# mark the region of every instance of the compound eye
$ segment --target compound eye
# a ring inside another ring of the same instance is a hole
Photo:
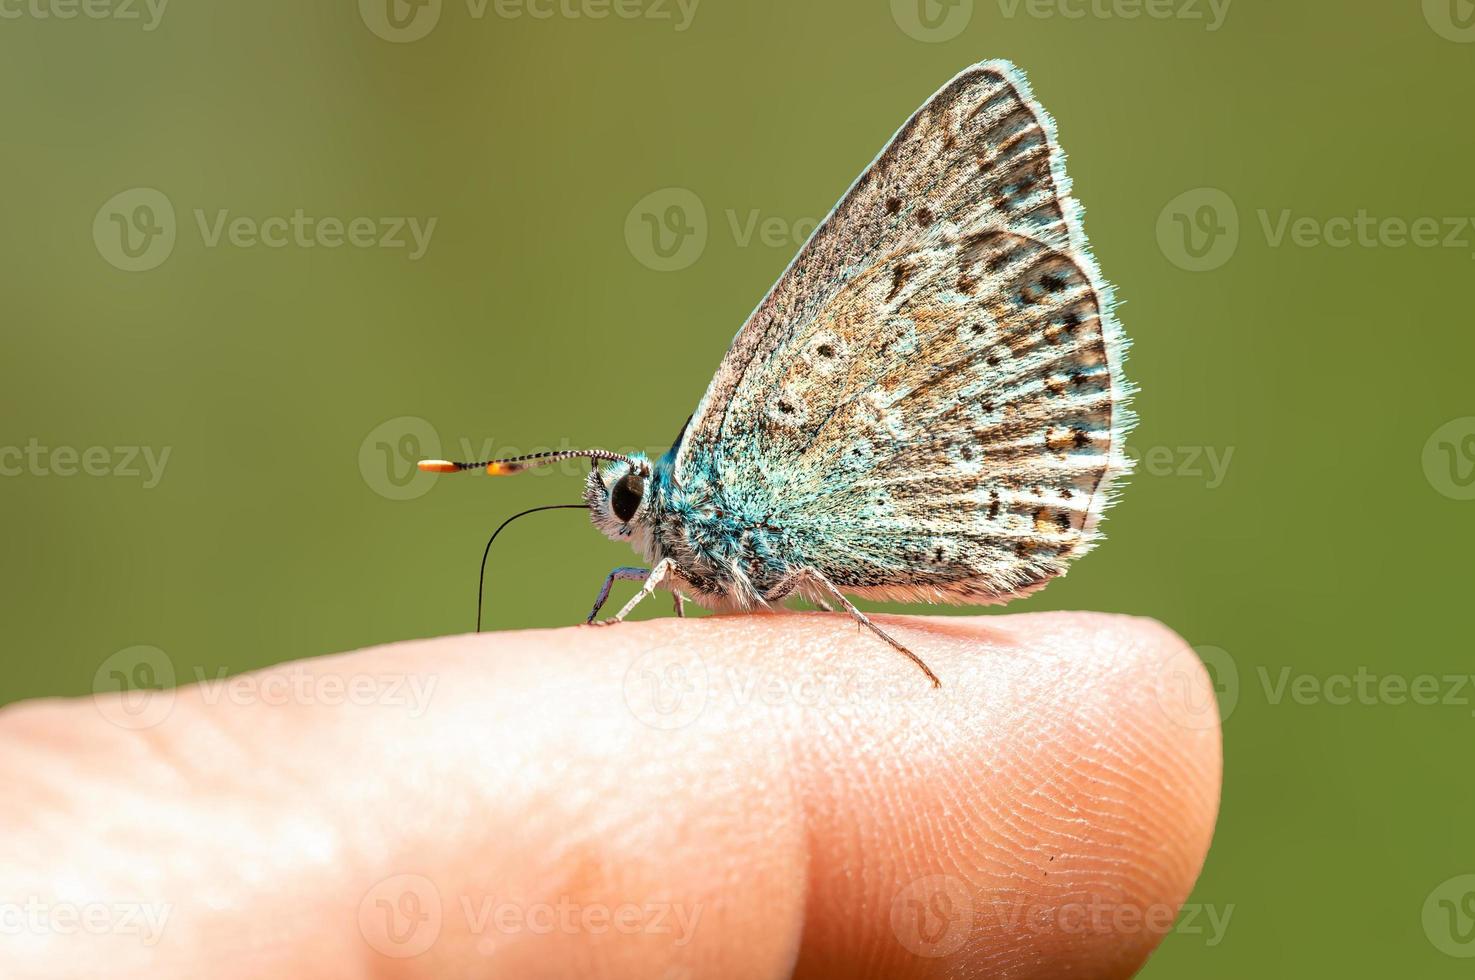
[[[644,490],[644,479],[632,471],[620,478],[613,487],[610,498],[612,512],[620,520],[628,523],[633,517],[638,509],[642,499]]]

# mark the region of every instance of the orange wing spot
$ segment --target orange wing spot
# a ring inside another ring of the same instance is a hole
[[[1046,431],[1045,442],[1047,449],[1057,452],[1066,452],[1076,444],[1073,434],[1070,430],[1054,427]]]

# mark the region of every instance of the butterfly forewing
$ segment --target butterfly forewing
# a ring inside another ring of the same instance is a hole
[[[1039,586],[1090,546],[1111,478],[1126,469],[1122,449],[1127,389],[1120,372],[1123,340],[1110,311],[1110,298],[1086,247],[1049,118],[1033,101],[1018,71],[1003,63],[986,63],[962,73],[918,111],[843,199],[741,330],[698,410],[677,459],[676,480],[714,479],[727,487],[756,487],[766,523],[783,529],[797,555],[842,588],[877,596],[977,602],[1009,597]]]

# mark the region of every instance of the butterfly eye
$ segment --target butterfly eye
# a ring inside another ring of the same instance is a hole
[[[642,499],[644,490],[644,479],[639,475],[631,471],[619,479],[612,489],[610,498],[611,508],[615,516],[620,520],[626,522],[630,521],[638,509]]]

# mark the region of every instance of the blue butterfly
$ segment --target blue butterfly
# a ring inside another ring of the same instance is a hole
[[[1120,369],[1127,342],[1112,312],[1113,300],[1088,247],[1051,118],[1035,101],[1021,72],[1007,62],[989,61],[962,71],[918,110],[844,196],[740,330],[700,403],[672,448],[658,460],[597,450],[548,453],[479,463],[423,462],[434,473],[482,468],[495,476],[571,458],[594,460],[583,497],[595,525],[612,539],[629,542],[651,567],[615,569],[606,579],[588,621],[594,621],[616,579],[642,581],[641,591],[609,622],[619,622],[659,587],[674,591],[679,616],[685,595],[713,610],[760,610],[797,596],[829,608],[832,602],[911,659],[938,685],[928,665],[854,606],[846,594],[878,599],[978,604],[1005,602],[1039,589],[1094,545],[1114,480],[1130,470],[1123,449],[1131,390]]]

